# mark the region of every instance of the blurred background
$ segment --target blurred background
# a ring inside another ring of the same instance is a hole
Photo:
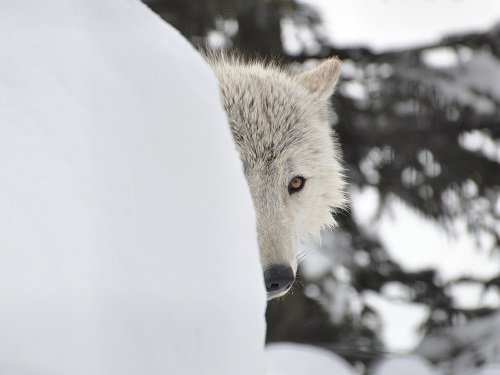
[[[493,0],[145,0],[146,4],[175,27],[196,46],[209,46],[277,59],[292,71],[316,64],[323,58],[337,54],[343,61],[342,75],[333,102],[336,115],[334,126],[342,146],[350,184],[351,209],[340,216],[340,228],[324,235],[321,245],[305,244],[307,255],[301,266],[299,281],[285,298],[269,303],[267,342],[289,341],[312,344],[331,350],[348,360],[360,374],[369,373],[372,365],[382,358],[407,353],[417,353],[430,361],[445,374],[472,374],[486,364],[500,363],[500,219],[500,1]]]

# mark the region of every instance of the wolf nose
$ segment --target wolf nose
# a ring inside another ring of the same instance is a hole
[[[295,279],[294,274],[292,268],[288,266],[278,265],[274,265],[267,269],[264,273],[264,277],[265,281],[266,289],[268,293],[273,292],[278,292],[286,290],[291,286]]]

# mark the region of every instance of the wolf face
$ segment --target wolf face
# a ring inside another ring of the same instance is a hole
[[[328,98],[333,94],[340,70],[340,60],[331,59],[311,70],[292,76],[272,65],[242,62],[237,59],[219,56],[210,60],[218,77],[223,101],[235,142],[238,148],[256,211],[258,240],[262,265],[269,299],[283,295],[289,290],[295,278],[298,264],[297,249],[300,241],[310,236],[319,236],[321,230],[336,225],[331,212],[345,204],[344,183],[339,151],[331,127],[331,110]]]

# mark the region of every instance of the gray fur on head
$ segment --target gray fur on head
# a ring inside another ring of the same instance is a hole
[[[340,70],[340,61],[333,57],[313,69],[292,76],[272,63],[245,62],[238,58],[221,54],[213,54],[206,57],[214,69],[219,81],[222,99],[233,135],[243,163],[244,172],[248,181],[256,212],[258,241],[262,266],[264,270],[271,265],[282,264],[291,266],[295,274],[297,267],[297,244],[311,235],[318,237],[322,229],[337,225],[331,211],[344,207],[346,201],[344,191],[345,185],[339,147],[335,139],[331,125],[331,111],[330,98],[334,91]],[[290,195],[288,188],[290,182],[296,175],[305,178],[305,186],[298,192]]]

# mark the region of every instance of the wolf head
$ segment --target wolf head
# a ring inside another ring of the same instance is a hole
[[[220,55],[209,59],[219,79],[223,102],[237,147],[239,151],[255,208],[257,221],[257,233],[261,260],[269,299],[284,295],[293,283],[298,266],[297,251],[299,242],[311,236],[318,237],[321,230],[336,225],[332,212],[344,205],[344,183],[339,150],[331,126],[331,110],[329,97],[333,94],[340,70],[340,61],[333,58],[310,70],[293,76],[273,65],[255,62],[245,63],[238,59]]]

